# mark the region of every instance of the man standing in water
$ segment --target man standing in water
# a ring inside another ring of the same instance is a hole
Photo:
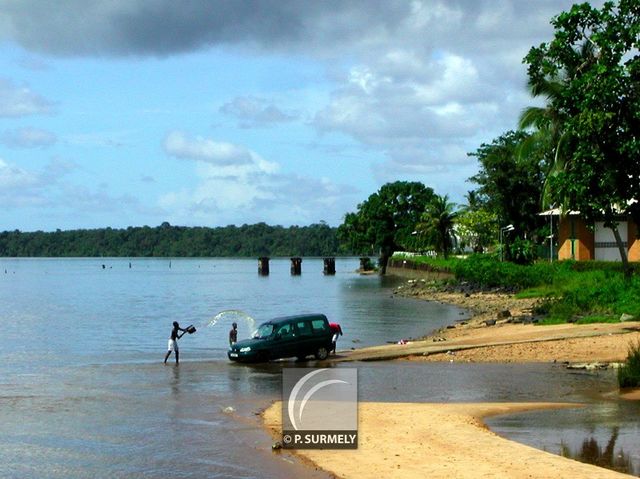
[[[180,327],[178,322],[174,321],[173,324],[173,328],[171,332],[171,335],[168,341],[168,350],[166,354],[164,360],[165,365],[172,351],[176,352],[175,353],[176,364],[179,364],[179,350],[177,340],[181,338],[185,334],[186,330]],[[181,335],[178,331],[182,331]]]
[[[237,324],[238,323],[234,322],[232,324],[232,328],[229,333],[229,346],[232,347],[237,341]]]

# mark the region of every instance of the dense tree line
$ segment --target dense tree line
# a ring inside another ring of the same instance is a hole
[[[337,238],[337,229],[323,223],[300,227],[270,226],[264,223],[250,225],[218,227],[214,228],[172,226],[166,222],[156,228],[147,226],[116,229],[112,228],[47,232],[24,232],[16,231],[0,233],[0,256],[10,257],[217,257],[288,256],[327,256],[350,253],[340,248]]]

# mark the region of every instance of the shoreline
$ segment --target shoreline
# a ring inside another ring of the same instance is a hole
[[[290,450],[304,463],[343,478],[370,478],[387,477],[418,478],[481,477],[542,478],[568,477],[583,478],[619,478],[631,476],[550,453],[499,436],[490,430],[483,421],[485,417],[549,408],[582,407],[575,403],[362,403],[358,404],[359,424],[359,444],[357,450]],[[420,280],[412,279],[394,293],[402,296],[457,305],[470,311],[471,317],[439,330],[419,340],[339,352],[331,361],[365,361],[388,360],[465,362],[555,362],[570,363],[583,362],[586,370],[595,363],[609,364],[624,361],[629,343],[634,340],[640,341],[640,322],[542,326],[512,321],[531,314],[536,300],[530,299],[520,300],[509,294],[491,292],[475,293],[450,293],[421,287]],[[261,414],[263,425],[276,440],[280,441],[281,402],[276,402]],[[618,392],[619,399],[640,401],[640,389]]]
[[[358,450],[290,450],[304,462],[342,478],[360,478],[401,477],[407,479],[428,477],[443,478],[509,477],[518,479],[568,477],[580,479],[594,478],[611,479],[631,476],[570,459],[503,438],[489,430],[482,420],[486,417],[549,408],[581,407],[574,403],[361,403],[357,406],[360,421]],[[263,425],[278,441],[281,427],[281,402],[276,402],[261,414]]]
[[[428,281],[433,278],[432,273],[425,273],[421,276],[418,272],[394,268],[390,273],[408,280],[393,292],[399,296],[454,305],[469,311],[470,317],[435,331],[419,339],[406,341],[402,344],[391,344],[341,351],[331,361],[367,361],[399,359],[421,361],[470,362],[558,362],[577,367],[592,368],[614,366],[625,361],[630,344],[640,341],[640,322],[598,323],[580,325],[572,323],[543,326],[533,324],[533,312],[539,298],[517,299],[514,294],[498,292],[456,292],[444,291],[431,287]]]

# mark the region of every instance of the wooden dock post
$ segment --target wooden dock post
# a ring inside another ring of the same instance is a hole
[[[269,257],[261,257],[259,258],[258,259],[258,274],[262,276],[268,276],[269,274]]]
[[[335,275],[336,271],[335,266],[335,259],[334,257],[330,257],[328,258],[324,258],[324,266],[323,273],[326,275]]]
[[[292,257],[291,260],[291,275],[301,275],[301,268],[302,258],[298,257]]]

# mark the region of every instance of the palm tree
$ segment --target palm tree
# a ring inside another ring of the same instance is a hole
[[[556,107],[557,101],[562,94],[565,84],[563,79],[550,79],[545,79],[537,83],[529,82],[530,91],[534,97],[543,96],[546,100],[546,105],[542,107],[532,106],[525,108],[521,114],[519,124],[520,129],[530,129],[534,131],[519,145],[518,154],[522,159],[536,153],[546,160],[546,166],[545,183],[543,188],[541,202],[543,207],[552,203],[550,187],[550,179],[566,167],[564,149],[567,139],[567,135],[563,128],[564,123],[560,112]]]
[[[427,206],[425,211],[421,217],[421,221],[417,226],[418,232],[426,236],[438,253],[442,253],[446,259],[453,243],[454,236],[453,230],[457,214],[453,209],[457,206],[449,201],[448,195],[441,196],[436,195],[433,199]]]
[[[551,76],[530,78],[528,85],[533,97],[541,97],[545,99],[545,107],[530,106],[524,109],[520,115],[519,128],[524,129],[532,129],[533,133],[521,143],[518,153],[520,157],[525,157],[536,151],[540,152],[540,156],[546,159],[546,178],[541,201],[544,208],[554,202],[551,196],[551,178],[570,166],[570,159],[567,148],[570,139],[569,134],[564,128],[567,112],[562,109],[562,99],[568,87],[569,83],[587,67],[597,60],[598,57],[591,42],[584,42],[577,54],[577,63],[566,71],[557,72],[555,76]],[[559,203],[566,204],[568,199],[562,198]]]
[[[477,190],[469,190],[465,196],[467,203],[466,205],[461,205],[461,210],[466,212],[471,211],[476,211],[484,205],[484,201],[480,194]]]

